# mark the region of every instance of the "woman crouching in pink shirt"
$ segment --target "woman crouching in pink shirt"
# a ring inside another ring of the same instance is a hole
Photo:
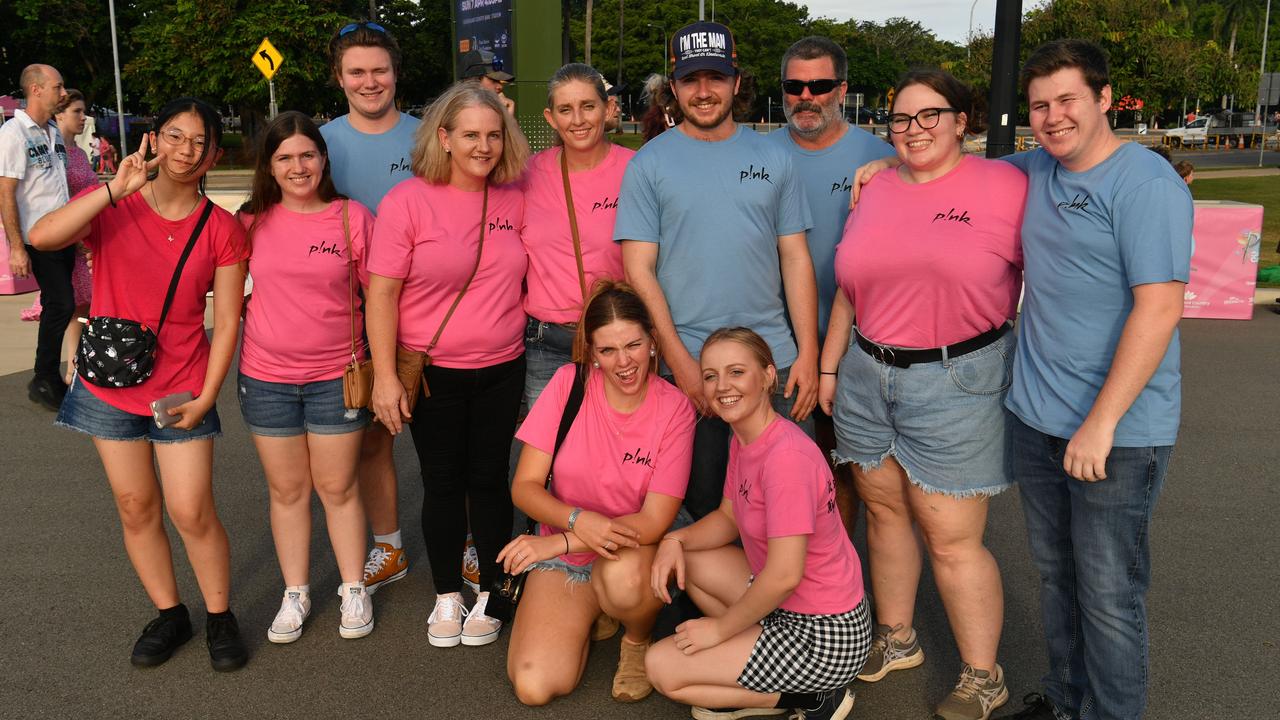
[[[534,405],[517,436],[525,443],[511,493],[518,507],[541,524],[538,535],[520,535],[499,556],[508,572],[519,573],[531,569],[516,616],[508,654],[508,673],[520,701],[540,706],[575,689],[585,668],[593,620],[603,611],[625,625],[612,693],[615,700],[634,703],[653,691],[645,676],[644,656],[661,602],[646,590],[658,538],[671,526],[686,491],[691,461],[695,411],[685,395],[656,374],[657,350],[652,321],[642,300],[625,284],[602,280],[589,300],[578,328],[576,357],[588,364],[580,407],[557,452],[556,441],[577,372],[573,364],[561,366]],[[548,490],[545,485],[554,460],[554,477]]]
[[[853,697],[845,688],[862,666],[871,644],[871,630],[859,560],[837,512],[832,471],[818,447],[799,427],[773,410],[770,400],[778,381],[770,349],[758,334],[742,327],[714,331],[704,344],[700,357],[706,403],[734,430],[721,506],[694,524],[667,534],[660,543],[651,576],[652,593],[669,603],[671,576],[707,616],[679,624],[674,635],[652,646],[645,664],[654,687],[671,699],[693,705],[694,718],[733,718],[798,709],[804,718],[845,718],[853,707]]]
[[[340,637],[351,639],[367,636],[375,626],[371,599],[364,585],[365,516],[357,485],[356,466],[369,411],[345,407],[342,376],[347,363],[364,359],[363,318],[358,295],[374,218],[364,206],[338,195],[331,178],[325,141],[315,123],[303,113],[289,110],[270,122],[260,142],[251,195],[239,215],[248,233],[253,294],[247,305],[238,381],[240,407],[263,466],[269,489],[272,533],[285,586],[281,605],[266,635],[272,643],[291,643],[299,638],[311,609],[309,570],[312,489],[319,496],[342,583],[337,590],[341,600]]]
[[[459,566],[469,523],[478,555],[481,587],[491,587],[498,575],[497,553],[511,539],[512,505],[507,483],[510,451],[524,384],[522,284],[528,262],[519,234],[524,223],[523,198],[516,183],[528,156],[527,143],[497,95],[473,82],[451,86],[432,104],[416,134],[410,162],[415,176],[398,184],[381,201],[369,254],[368,333],[375,370],[372,410],[394,436],[408,425],[418,455],[424,486],[422,524],[437,597],[428,621],[428,640],[433,646],[484,645],[496,640],[502,622],[486,614],[488,591],[480,592],[470,609],[464,604]],[[406,390],[396,372],[397,346],[430,356],[412,415]]]

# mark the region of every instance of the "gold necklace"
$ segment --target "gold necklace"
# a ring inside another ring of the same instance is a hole
[[[168,220],[163,214],[154,190],[154,180],[148,183],[157,215],[163,219]],[[195,209],[202,197],[197,191],[196,198],[191,207],[182,217],[183,220],[190,215]],[[170,244],[174,239],[173,233],[169,232],[166,239]]]

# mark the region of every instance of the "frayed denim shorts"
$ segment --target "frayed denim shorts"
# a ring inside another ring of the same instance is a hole
[[[270,437],[293,437],[308,433],[319,435],[341,435],[361,430],[368,424],[370,415],[367,409],[347,409],[344,403],[342,378],[299,384],[291,384],[262,381],[240,373],[237,379],[237,393],[243,418],[252,434]]]
[[[577,565],[571,564],[564,560],[561,555],[551,559],[533,563],[529,566],[528,571],[538,570],[543,571],[557,571],[566,574],[566,583],[575,584],[590,583],[594,563],[583,565]]]
[[[1010,416],[1003,403],[1012,379],[1015,334],[1011,331],[992,344],[955,358],[901,368],[878,362],[851,341],[840,366],[833,416],[836,436],[836,463],[852,462],[866,469],[876,468],[890,455],[906,470],[911,483],[928,493],[940,493],[957,498],[996,495],[1011,485],[1005,464],[1005,452]]]
[[[55,425],[85,433],[99,439],[113,441],[147,440],[155,444],[164,444],[216,438],[221,435],[220,421],[216,407],[210,409],[199,425],[191,430],[184,430],[171,426],[159,429],[151,415],[138,415],[121,410],[103,401],[83,386],[83,382],[77,375],[70,386],[55,420]]]

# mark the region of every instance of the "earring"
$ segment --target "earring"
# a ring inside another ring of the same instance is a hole
[[[600,366],[598,362],[593,362],[592,364],[593,368],[598,369],[599,369]]]
[[[445,148],[444,146],[444,150],[447,154],[451,154],[451,147],[450,149],[447,145]]]
[[[656,357],[656,348],[651,347],[650,350],[650,357]]]

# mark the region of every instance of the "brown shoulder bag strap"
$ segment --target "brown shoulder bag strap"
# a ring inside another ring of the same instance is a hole
[[[574,249],[578,275],[584,303],[588,295],[583,258],[578,227],[576,220],[576,214],[572,196],[567,157],[562,147],[560,155],[560,161],[567,209]]]
[[[478,270],[481,261],[487,222],[488,184],[487,179],[483,191],[482,210],[480,224],[480,232],[476,260],[475,264],[463,287],[455,298],[425,352],[428,356],[438,342],[449,320],[467,291]]]
[[[350,230],[348,206],[348,200],[343,199],[342,212],[343,229],[347,252],[349,275],[349,307],[350,329],[350,347],[351,359],[353,364],[357,362],[356,341],[356,330],[354,313],[355,305],[355,285],[356,281],[355,262],[350,236]]]

